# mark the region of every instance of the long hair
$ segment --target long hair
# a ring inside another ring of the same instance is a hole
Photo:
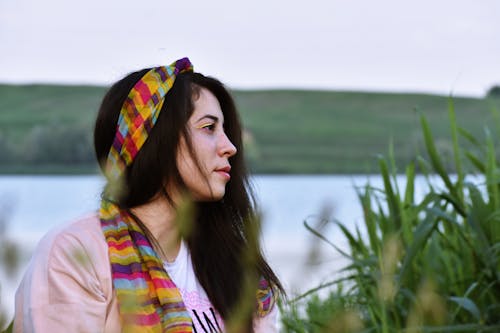
[[[189,150],[196,161],[196,157],[186,124],[194,110],[194,101],[199,95],[201,88],[205,88],[217,98],[224,116],[224,130],[228,138],[236,148],[238,153],[228,159],[231,165],[231,180],[227,183],[224,198],[218,201],[208,202],[195,202],[195,212],[192,230],[185,238],[190,251],[196,276],[206,292],[212,304],[224,319],[228,319],[234,312],[242,295],[248,275],[265,278],[272,287],[275,294],[283,293],[282,285],[266,261],[257,242],[252,241],[252,234],[255,230],[256,216],[255,200],[252,193],[244,160],[241,123],[232,97],[221,82],[213,78],[197,73],[182,73],[177,77],[173,86],[166,96],[156,124],[132,164],[126,169],[124,191],[118,202],[121,208],[126,210],[149,202],[158,194],[164,195],[169,202],[173,203],[172,199],[165,189],[165,184],[172,184],[179,189],[186,189],[175,163],[181,137],[185,138]],[[120,110],[129,92],[135,84],[149,69],[145,69],[130,74],[113,85],[103,99],[96,121],[94,140],[96,155],[102,169],[104,170],[106,159],[114,138]],[[157,245],[156,241],[141,221],[135,217],[137,222],[145,232],[152,243]],[[243,259],[246,253],[252,253],[254,258],[248,266]],[[250,321],[247,328],[252,331]]]

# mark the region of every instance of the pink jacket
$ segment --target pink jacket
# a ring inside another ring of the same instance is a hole
[[[121,332],[121,327],[117,301],[113,290],[107,245],[101,229],[99,217],[95,214],[81,219],[52,231],[43,238],[36,249],[23,279],[16,293],[15,308],[14,332],[48,332],[52,333],[65,332],[101,332],[110,333]],[[254,321],[255,333],[267,333],[278,332],[276,324],[277,307],[268,316]]]

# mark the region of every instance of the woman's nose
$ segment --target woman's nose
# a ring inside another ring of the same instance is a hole
[[[220,138],[219,145],[219,153],[221,156],[225,156],[230,157],[236,154],[237,153],[237,149],[234,145],[229,139],[225,133],[223,133]]]

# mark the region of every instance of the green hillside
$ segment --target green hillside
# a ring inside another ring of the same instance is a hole
[[[437,145],[443,155],[449,154],[451,150],[448,128],[448,97],[419,94],[313,91],[267,90],[263,91],[233,91],[246,129],[247,155],[253,173],[362,173],[377,172],[375,155],[386,153],[391,139],[394,144],[398,164],[412,159],[421,143],[420,128],[415,110],[425,113],[437,138]],[[26,85],[0,85],[0,148],[3,152],[0,156],[0,173],[92,173],[97,171],[92,148],[92,128],[97,109],[106,88],[86,86]],[[485,125],[495,130],[491,110],[500,105],[500,100],[465,98],[453,98],[459,124],[480,137]]]

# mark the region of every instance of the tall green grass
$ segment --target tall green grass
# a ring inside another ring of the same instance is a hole
[[[378,160],[383,187],[378,189],[369,184],[357,190],[364,214],[364,224],[351,231],[342,223],[333,221],[348,242],[350,248],[345,251],[306,224],[307,228],[325,241],[349,260],[350,264],[342,270],[342,276],[323,286],[331,291],[328,297],[320,298],[317,293],[322,286],[297,298],[288,304],[282,304],[282,323],[284,332],[500,332],[500,172],[493,137],[487,129],[481,141],[457,124],[454,107],[451,98],[448,109],[451,130],[453,177],[447,171],[446,162],[438,151],[427,119],[422,115],[420,119],[427,157],[419,157],[406,166],[406,186],[402,190],[396,181],[397,170],[394,161],[394,152],[390,149],[389,156]],[[427,190],[421,199],[417,199],[415,193],[415,177],[417,166],[427,181]],[[462,140],[468,141],[470,149],[463,148]]]

